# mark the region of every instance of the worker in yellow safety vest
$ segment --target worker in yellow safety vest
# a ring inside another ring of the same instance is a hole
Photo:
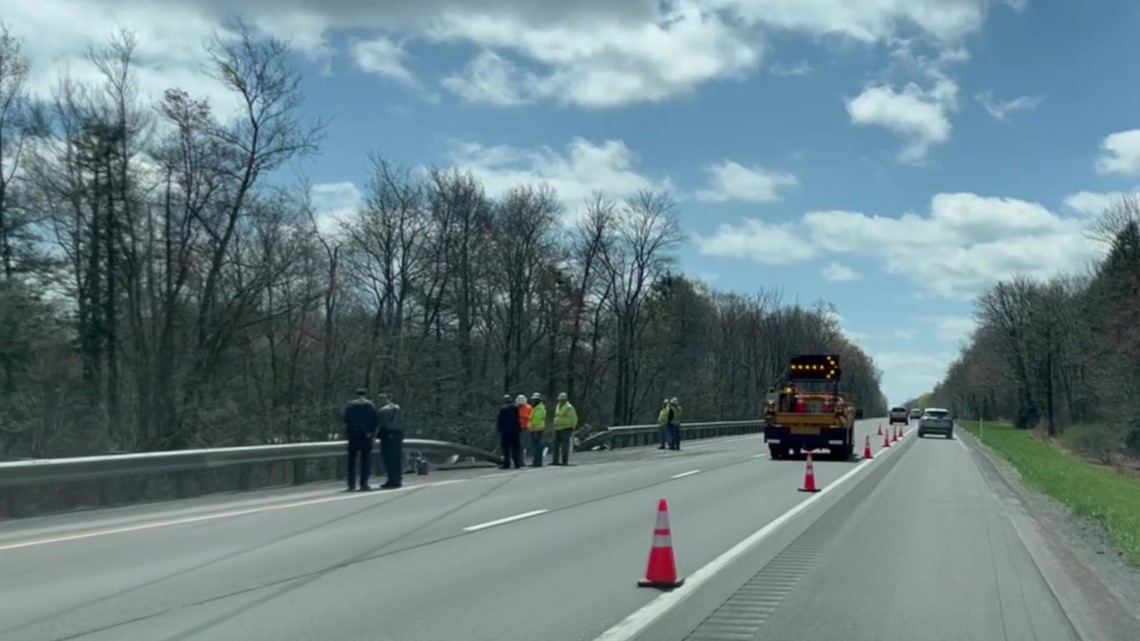
[[[574,430],[578,425],[578,417],[575,407],[569,402],[567,393],[563,392],[558,395],[558,399],[553,420],[553,426],[555,431],[552,458],[552,465],[568,466],[569,453],[572,446],[571,442]]]
[[[670,435],[668,430],[669,418],[669,398],[664,399],[658,416],[659,438],[659,449],[665,450],[670,441]]]
[[[680,450],[681,432],[681,406],[677,398],[673,396],[668,403],[666,416],[671,450]]]
[[[532,467],[542,467],[544,462],[544,436],[547,425],[547,409],[540,393],[536,392],[531,396],[531,413],[529,419],[529,426]]]

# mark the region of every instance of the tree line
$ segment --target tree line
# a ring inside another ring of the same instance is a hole
[[[677,272],[677,251],[685,239],[670,195],[648,191],[622,201],[596,193],[569,226],[556,192],[544,184],[519,185],[493,198],[472,175],[455,169],[407,167],[374,153],[360,211],[330,226],[315,209],[309,183],[282,186],[282,171],[320,148],[324,123],[303,120],[300,81],[286,42],[261,37],[239,23],[234,37],[216,38],[204,48],[208,72],[242,104],[238,118],[221,117],[208,102],[174,87],[155,101],[140,95],[135,76],[136,38],[124,30],[88,54],[102,78],[89,84],[61,74],[52,97],[31,96],[26,87],[30,67],[19,40],[0,29],[0,457],[41,457],[324,439],[338,431],[339,411],[354,387],[388,391],[407,409],[417,435],[487,445],[501,394],[567,392],[590,427],[651,422],[663,397],[681,397],[687,421],[758,417],[765,388],[779,381],[793,352],[841,353],[848,390],[860,397],[869,416],[886,410],[874,360],[844,338],[828,305],[786,305],[778,288],[747,295],[718,292]]]
[[[1109,440],[1098,445],[1140,454],[1140,287],[1140,202],[1132,196],[1120,199],[1095,219],[1088,232],[1107,249],[1102,259],[1084,273],[1059,276],[1043,283],[1022,276],[998,283],[975,300],[976,331],[927,400],[935,405],[952,406],[965,418],[1007,419],[1023,430],[1039,426],[1050,436],[1059,436],[1066,428],[1085,429],[1095,425],[1108,430]]]

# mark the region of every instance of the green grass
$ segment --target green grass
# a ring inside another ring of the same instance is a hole
[[[1037,437],[1032,432],[1015,430],[1010,424],[986,423],[980,440],[1015,467],[1027,485],[1046,494],[1069,508],[1076,514],[1098,523],[1133,565],[1140,566],[1140,480],[1121,475],[1111,468],[1086,462],[1070,455]],[[979,438],[978,422],[964,422],[960,425]]]

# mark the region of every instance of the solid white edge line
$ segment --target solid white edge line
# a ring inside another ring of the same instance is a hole
[[[961,439],[956,436],[954,436],[952,440],[956,441],[961,448],[968,453],[970,453],[970,449]]]
[[[498,478],[512,475],[517,473],[519,471],[517,470],[509,472],[503,472],[486,474],[474,477],[476,479],[481,479]]]
[[[546,513],[548,510],[544,509],[540,509],[511,516],[471,526],[462,529],[467,532],[472,532],[481,530],[512,522]]]
[[[783,525],[806,510],[836,488],[841,486],[867,467],[874,460],[864,460],[832,483],[801,502],[690,575],[682,586],[660,595],[598,636],[592,641],[627,641],[643,631],[651,624],[724,569],[732,564]],[[880,450],[879,460],[894,450]]]
[[[701,470],[697,469],[685,472],[671,476],[671,479],[678,479],[700,473]]]
[[[439,484],[426,484],[409,486],[378,492],[357,492],[282,503],[274,503],[269,505],[182,517],[176,517],[127,525],[82,531],[8,543],[0,543],[0,552],[43,545],[156,529],[284,510],[314,505],[359,499],[366,497],[377,498],[434,486]],[[467,479],[456,479],[461,482]]]

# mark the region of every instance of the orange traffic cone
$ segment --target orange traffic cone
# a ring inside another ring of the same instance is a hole
[[[865,446],[863,456],[864,459],[873,459],[873,453],[871,449],[870,440],[869,434],[865,439]]]
[[[885,448],[889,448],[891,447],[891,443],[890,438],[887,434],[883,434],[883,442],[882,447]]]
[[[805,478],[803,487],[798,491],[815,493],[820,491],[815,482],[814,471],[811,451],[807,451]]]
[[[883,430],[881,422],[880,422],[878,426],[878,430],[876,436],[882,436],[883,434]]]
[[[893,441],[893,442],[897,443],[901,438],[900,434],[901,430],[901,428],[896,427],[894,432]]]
[[[657,519],[645,577],[638,582],[639,587],[652,587],[666,589],[678,587],[683,584],[684,578],[678,576],[671,538],[671,531],[669,523],[667,502],[663,497],[659,502]]]

